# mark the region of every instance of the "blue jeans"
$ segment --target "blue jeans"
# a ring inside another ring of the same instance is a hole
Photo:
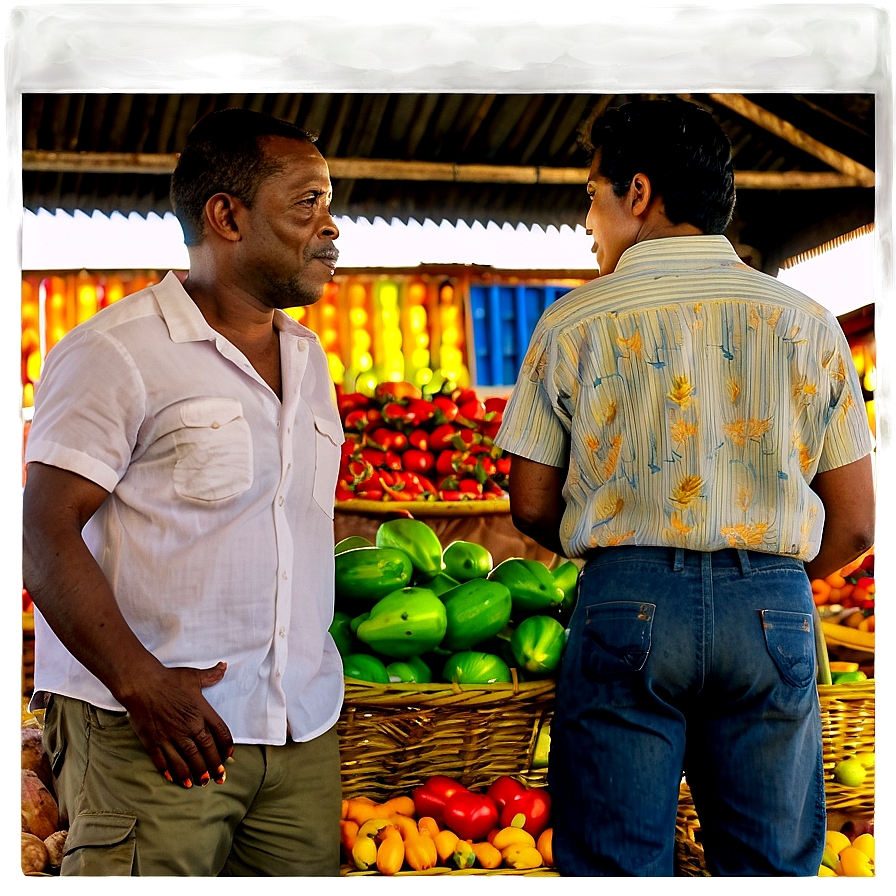
[[[674,872],[674,839],[680,780],[684,771],[697,811],[707,867],[712,875],[816,876],[823,852],[826,824],[820,715],[817,691],[811,588],[801,562],[776,555],[733,550],[705,553],[662,547],[620,547],[600,551],[580,572],[579,594],[558,679],[548,782],[553,797],[554,857],[561,874],[572,876],[671,876]]]

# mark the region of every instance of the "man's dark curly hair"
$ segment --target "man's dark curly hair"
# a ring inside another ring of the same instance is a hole
[[[195,124],[191,130],[171,178],[170,195],[171,204],[183,230],[186,246],[195,246],[202,241],[204,230],[204,207],[209,198],[219,192],[234,196],[250,207],[261,182],[282,169],[279,165],[265,154],[264,147],[269,138],[278,136],[315,143],[316,136],[291,123],[260,112],[245,109],[231,108],[210,113]]]
[[[635,174],[641,172],[649,177],[653,191],[662,196],[667,217],[675,224],[688,222],[708,234],[722,234],[730,223],[735,203],[734,173],[730,141],[709,113],[693,103],[677,99],[635,101],[609,111],[593,123],[590,143],[595,151],[600,150],[599,174],[611,181],[616,195],[622,196],[628,189]]]

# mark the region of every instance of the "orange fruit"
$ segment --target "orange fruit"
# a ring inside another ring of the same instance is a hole
[[[843,875],[850,877],[855,877],[874,876],[874,872],[871,866],[871,861],[867,855],[860,849],[854,846],[850,846],[843,849],[840,855],[841,866]]]
[[[854,840],[851,846],[862,851],[872,862],[875,857],[875,845],[874,836],[869,833],[863,833]]]

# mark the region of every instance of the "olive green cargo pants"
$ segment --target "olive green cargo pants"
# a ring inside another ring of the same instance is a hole
[[[312,741],[274,746],[236,744],[233,759],[226,763],[226,782],[187,789],[169,782],[155,769],[124,713],[109,712],[74,699],[54,695],[45,717],[44,744],[54,770],[61,815],[70,828],[60,874],[91,876],[334,876],[339,874],[339,820],[341,812],[340,759],[335,727]]]

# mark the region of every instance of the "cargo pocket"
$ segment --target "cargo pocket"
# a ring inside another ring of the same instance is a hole
[[[61,727],[60,714],[62,710],[59,699],[54,695],[50,695],[44,716],[42,736],[44,751],[48,758],[54,777],[58,777],[62,765],[65,749],[65,741],[61,734]]]
[[[206,398],[185,402],[180,410],[181,427],[173,433],[177,456],[173,476],[175,489],[181,497],[201,501],[219,501],[241,494],[251,486],[253,479],[253,454],[251,433],[239,400],[227,398]]]
[[[315,432],[315,464],[313,494],[315,500],[331,519],[334,515],[335,490],[341,455],[340,446],[344,440],[344,433],[339,422],[313,409]]]
[[[815,666],[813,621],[809,613],[766,609],[760,611],[766,646],[783,680],[795,688],[806,688],[815,678]]]
[[[135,829],[137,820],[135,816],[113,813],[81,813],[72,822],[65,844],[63,858],[60,871],[62,875],[107,876],[134,876],[136,845]]]
[[[589,681],[604,681],[636,673],[643,669],[651,647],[652,627],[656,609],[656,604],[631,601],[613,601],[587,606],[582,649],[583,674]]]

